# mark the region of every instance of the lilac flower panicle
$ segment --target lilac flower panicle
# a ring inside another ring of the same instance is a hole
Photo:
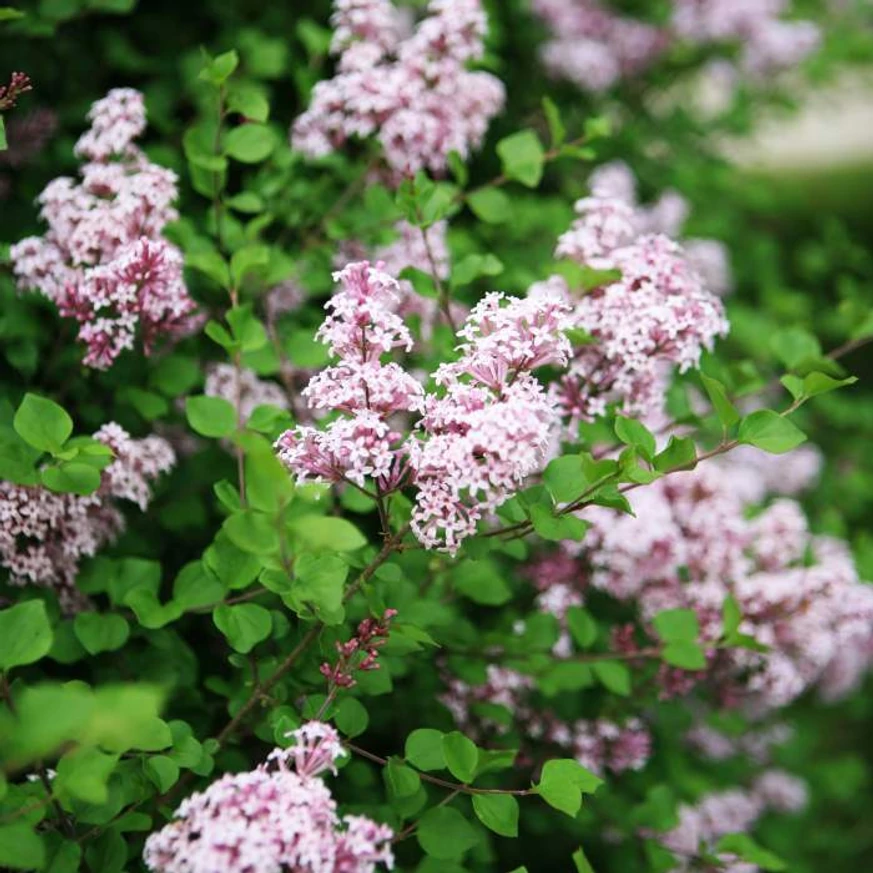
[[[319,722],[309,722],[291,734],[295,742],[287,749],[275,749],[255,771],[224,775],[203,791],[191,795],[177,808],[173,822],[148,837],[143,854],[146,866],[154,873],[372,873],[380,866],[393,869],[392,829],[362,816],[339,816],[332,794],[318,775],[327,770],[335,771],[334,762],[345,753],[334,728]]]
[[[75,587],[80,561],[95,554],[103,547],[113,541],[124,528],[124,517],[115,501],[128,500],[145,510],[151,498],[151,483],[175,464],[175,456],[168,442],[156,435],[137,441],[118,425],[110,422],[93,435],[112,450],[115,459],[102,471],[100,488],[92,494],[84,496],[56,493],[40,486],[22,486],[0,481],[0,563],[9,570],[9,583],[21,586],[31,584],[53,589],[58,595],[62,608],[69,612],[87,607],[87,599]]]
[[[727,288],[726,255],[720,270],[707,263],[704,269],[719,285],[711,290],[685,250],[669,237],[681,233],[689,205],[675,192],[667,192],[653,204],[645,207],[637,201],[636,180],[626,164],[617,161],[599,167],[590,178],[591,196],[576,203],[577,220],[558,240],[556,255],[596,269],[616,272],[618,279],[606,279],[576,302],[571,325],[591,335],[596,341],[577,350],[560,384],[552,389],[572,430],[581,421],[589,421],[604,413],[611,402],[624,412],[650,418],[660,414],[672,367],[683,371],[696,366],[703,351],[712,348],[717,337],[727,334],[728,326],[723,307],[713,290],[723,294]],[[529,296],[550,287],[570,301],[571,292],[563,277],[556,276],[529,289]]]
[[[63,176],[50,182],[39,197],[41,216],[49,228],[43,237],[29,237],[12,246],[10,254],[19,289],[35,289],[56,303],[61,314],[79,322],[79,339],[86,344],[85,365],[104,370],[112,365],[122,351],[133,347],[137,334],[147,355],[161,339],[174,340],[191,332],[200,325],[183,280],[181,251],[161,237],[165,225],[178,217],[172,205],[178,194],[175,173],[151,163],[132,141],[145,130],[145,112],[141,93],[130,89],[115,89],[92,107],[89,117],[92,126],[77,142],[75,153],[88,161],[81,168],[81,182]]]
[[[396,179],[427,168],[435,173],[445,172],[448,154],[453,150],[465,157],[481,144],[491,118],[501,110],[505,98],[503,84],[489,73],[467,70],[468,63],[481,57],[487,22],[479,0],[430,0],[426,15],[411,32],[405,32],[401,15],[388,0],[338,0],[334,4],[332,53],[339,55],[337,75],[316,85],[310,107],[292,126],[292,146],[315,158],[336,150],[350,137],[378,137],[387,164]]]
[[[462,540],[473,534],[482,515],[495,509],[520,488],[525,478],[543,466],[550,437],[558,422],[556,406],[531,370],[547,364],[564,365],[571,349],[564,333],[568,323],[569,307],[559,295],[548,294],[520,299],[494,293],[486,295],[474,308],[459,335],[459,360],[439,366],[434,378],[442,391],[426,396],[420,434],[408,441],[409,456],[418,492],[412,519],[412,531],[427,548],[441,548],[455,554]]]
[[[784,20],[780,18],[790,4],[784,0],[672,0],[671,20],[666,25],[656,26],[615,12],[599,0],[532,0],[533,9],[550,30],[550,37],[540,50],[543,64],[550,75],[571,81],[583,90],[599,93],[646,71],[673,45],[682,41],[701,46],[737,44],[740,48],[739,68],[747,75],[758,80],[796,66],[818,47],[822,38],[818,27],[809,21]]]
[[[387,483],[402,466],[403,454],[399,444],[400,435],[387,421],[393,414],[421,410],[424,393],[421,384],[394,362],[382,363],[382,356],[397,349],[408,351],[413,347],[412,335],[395,308],[400,293],[397,281],[382,270],[365,262],[357,262],[334,274],[340,288],[326,305],[328,314],[315,336],[327,345],[338,362],[312,377],[302,393],[311,409],[341,411],[345,416],[333,421],[323,430],[304,425],[285,432],[276,443],[279,458],[300,481],[340,482],[347,480],[363,486],[367,478],[380,479]]]

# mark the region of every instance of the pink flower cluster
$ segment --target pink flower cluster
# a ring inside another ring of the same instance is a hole
[[[87,345],[85,364],[102,370],[110,366],[122,351],[133,347],[137,331],[147,355],[161,337],[175,338],[191,330],[195,306],[182,280],[182,253],[160,236],[165,225],[177,217],[171,204],[178,196],[175,173],[151,163],[132,141],[145,130],[145,113],[142,95],[131,89],[116,89],[94,104],[89,114],[92,126],[76,143],[76,153],[87,161],[81,168],[82,182],[64,177],[53,180],[40,195],[41,217],[49,224],[46,236],[26,238],[12,247],[10,255],[20,289],[36,289],[57,304],[61,314],[79,322],[79,338]]]
[[[555,394],[571,426],[603,414],[611,402],[625,412],[641,415],[656,413],[661,407],[666,378],[672,366],[684,371],[698,364],[703,349],[711,349],[717,337],[727,333],[728,325],[721,302],[707,287],[682,248],[662,232],[663,227],[674,231],[684,218],[686,206],[678,195],[667,195],[653,207],[644,210],[636,204],[631,175],[618,165],[609,166],[594,179],[593,195],[575,204],[579,217],[558,242],[556,255],[601,270],[617,270],[621,277],[596,287],[575,303],[571,325],[590,334],[596,342],[578,348]],[[556,276],[531,288],[530,296],[559,293],[570,301],[570,289],[564,278]]]
[[[381,263],[383,271],[398,277],[406,268],[413,268],[444,281],[448,280],[450,273],[450,257],[447,242],[448,222],[440,221],[424,229],[401,220],[394,227],[398,238],[369,252],[362,244],[354,242],[343,244],[339,254],[343,263],[367,257],[374,262]],[[418,332],[423,340],[429,340],[442,315],[438,300],[418,294],[410,280],[399,279],[400,298],[395,311],[405,319],[418,319]],[[455,323],[463,321],[469,313],[469,309],[456,301],[450,301],[452,318]]]
[[[674,869],[675,873],[700,869],[697,863],[703,851],[711,853],[719,839],[729,834],[748,832],[766,811],[788,813],[800,811],[807,803],[806,786],[802,781],[783,771],[771,770],[760,775],[750,791],[734,788],[703,795],[695,805],[684,804],[679,807],[679,823],[670,831],[660,836],[661,843],[673,853],[679,863]],[[723,853],[718,855],[719,863],[718,869],[724,873],[757,873],[759,868],[754,864],[741,861],[734,855]]]
[[[669,34],[665,30],[630,17],[619,15],[597,0],[532,0],[533,9],[546,23],[552,35],[542,49],[542,59],[548,71],[555,77],[568,79],[587,91],[600,92],[610,88],[622,79],[642,72],[658,58],[669,44]]]
[[[630,167],[623,161],[617,160],[598,166],[588,179],[592,198],[587,208],[596,214],[598,208],[615,209],[614,201],[620,201],[631,207],[632,213],[626,219],[632,226],[630,238],[645,234],[663,234],[681,242],[685,256],[700,275],[707,289],[722,297],[732,290],[732,279],[728,251],[724,244],[716,240],[700,238],[683,238],[683,229],[691,209],[690,205],[680,193],[672,189],[665,191],[653,203],[646,205],[640,203],[637,190],[637,181]],[[585,261],[584,247],[580,250],[574,242],[574,231],[561,237],[561,243],[568,248],[566,256]],[[576,224],[576,229],[585,240],[586,227],[585,222]],[[615,248],[627,241],[626,237],[608,248]],[[603,245],[593,256],[602,255]],[[576,207],[582,211],[586,200]]]
[[[320,667],[320,672],[327,679],[331,686],[339,688],[349,688],[357,684],[353,674],[357,671],[370,671],[379,669],[379,649],[386,643],[390,630],[390,625],[398,611],[387,608],[379,621],[369,617],[360,622],[354,636],[345,643],[336,642],[336,647],[339,657],[334,666],[325,661]]]
[[[506,732],[506,725],[476,712],[477,705],[501,706],[512,714],[514,725],[527,737],[538,742],[551,744],[571,753],[580,764],[596,774],[604,774],[607,770],[615,774],[643,769],[651,756],[652,746],[651,733],[639,718],[631,718],[621,723],[607,718],[566,720],[530,700],[534,684],[531,678],[513,669],[491,665],[486,668],[486,681],[478,685],[470,685],[455,678],[448,679],[447,690],[440,699],[462,729],[487,735]]]
[[[143,854],[147,868],[155,873],[331,873],[374,873],[378,864],[393,868],[392,829],[362,816],[338,817],[336,800],[318,775],[327,770],[336,771],[334,762],[345,753],[333,728],[320,722],[309,722],[292,733],[296,743],[287,749],[275,749],[255,771],[225,775],[204,790],[187,798],[175,812],[175,821],[148,837]]]
[[[115,459],[103,470],[101,485],[97,491],[87,496],[57,493],[40,486],[22,486],[0,481],[0,563],[9,570],[9,582],[14,585],[33,584],[56,590],[63,610],[74,611],[84,607],[86,600],[75,586],[80,561],[95,554],[123,530],[124,518],[114,501],[122,499],[132,501],[145,511],[151,496],[150,483],[174,465],[175,457],[170,445],[159,437],[151,436],[141,440],[132,439],[118,424],[110,423],[101,428],[93,436],[112,450]]]
[[[673,0],[673,12],[672,29],[681,38],[698,44],[735,43],[742,47],[740,65],[746,71],[757,76],[763,76],[796,66],[818,47],[821,37],[818,27],[810,21],[785,21],[780,18],[791,6],[790,0]]]
[[[845,544],[834,539],[810,535],[800,504],[783,497],[750,514],[765,496],[755,471],[729,458],[724,463],[703,465],[693,472],[674,474],[633,494],[634,517],[595,507],[585,515],[593,525],[584,544],[580,572],[589,572],[592,585],[620,599],[636,602],[645,622],[664,609],[689,608],[697,613],[704,641],[715,641],[722,633],[722,607],[729,594],[736,599],[743,617],[740,630],[769,648],[765,654],[737,648],[710,652],[710,672],[724,704],[744,702],[752,713],[760,714],[784,706],[815,685],[828,697],[844,694],[856,685],[873,660],[873,588],[860,581]]]
[[[445,170],[448,153],[455,150],[464,158],[482,142],[491,118],[501,110],[505,98],[502,83],[491,74],[467,70],[467,64],[481,57],[487,22],[479,0],[429,0],[426,17],[410,32],[391,0],[336,0],[333,17],[334,33],[332,52],[338,56],[338,71],[334,78],[316,84],[310,108],[294,122],[291,144],[310,156],[323,156],[342,146],[349,138],[377,136],[386,161],[396,179],[426,168],[437,174]]]
[[[0,112],[4,112],[15,107],[20,96],[32,90],[32,82],[28,74],[20,72],[12,72],[8,85],[0,85]]]
[[[569,306],[556,295],[541,294],[537,297],[509,298],[497,292],[486,294],[474,308],[461,331],[460,359],[440,366],[434,376],[441,391],[426,396],[420,438],[411,441],[409,452],[418,492],[412,518],[412,531],[427,548],[443,548],[454,554],[463,540],[474,533],[478,520],[494,510],[520,488],[525,478],[543,466],[551,436],[558,422],[556,405],[531,371],[545,365],[566,366],[572,348],[563,333],[568,325]]]
[[[623,80],[640,74],[650,67],[678,40],[705,46],[735,43],[742,47],[740,65],[744,72],[760,77],[796,66],[818,46],[820,39],[818,28],[809,21],[785,21],[780,18],[790,7],[790,0],[673,0],[671,21],[668,25],[656,26],[637,19],[617,14],[597,0],[533,0],[533,8],[549,29],[550,37],[540,52],[546,68],[554,77],[567,79],[586,91],[603,92]]]
[[[405,474],[401,435],[390,427],[388,420],[395,413],[421,410],[424,392],[421,385],[394,362],[382,364],[382,356],[398,348],[410,351],[413,343],[411,333],[395,311],[399,296],[398,283],[391,276],[366,262],[357,262],[334,274],[341,288],[327,304],[329,312],[316,337],[329,346],[338,362],[315,375],[303,392],[310,408],[343,412],[345,416],[332,421],[323,431],[304,425],[285,432],[276,443],[280,459],[301,481],[314,480],[334,483],[348,480],[362,487],[368,478],[376,480],[384,491],[393,490]]]
[[[231,364],[217,363],[209,366],[204,386],[204,395],[222,398],[238,408],[243,419],[247,420],[259,405],[269,405],[288,410],[289,402],[284,390],[276,383],[260,379],[254,372],[246,368],[238,368]]]
[[[397,489],[410,476],[419,490],[411,524],[416,535],[428,548],[445,548],[454,553],[463,539],[473,533],[478,520],[501,504],[543,462],[549,434],[557,419],[556,407],[530,371],[545,364],[565,364],[571,347],[563,334],[568,307],[558,299],[507,299],[499,293],[489,294],[476,306],[460,333],[460,359],[440,367],[434,376],[440,392],[425,396],[422,386],[396,363],[382,363],[381,356],[396,349],[411,350],[412,336],[398,313],[399,285],[392,277],[362,261],[334,274],[342,289],[327,303],[330,313],[317,334],[339,361],[312,378],[303,394],[312,408],[344,413],[322,430],[301,426],[282,435],[277,443],[280,458],[301,480],[350,481],[362,487],[367,479],[374,479],[383,495]],[[400,412],[423,412],[419,434],[404,441],[388,419]]]

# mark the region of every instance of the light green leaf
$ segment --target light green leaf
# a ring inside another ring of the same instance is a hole
[[[74,632],[79,641],[89,654],[94,655],[107,651],[113,651],[122,647],[126,642],[130,633],[130,628],[126,620],[121,616],[113,614],[100,614],[96,612],[84,612],[76,615],[74,622]]]
[[[618,661],[611,660],[592,663],[591,666],[596,676],[603,686],[613,693],[622,696],[629,696],[631,691],[631,682],[630,671],[625,663]]]
[[[472,799],[473,807],[476,815],[485,826],[499,835],[512,838],[518,836],[519,807],[517,799],[513,795],[499,794],[475,794]]]
[[[443,747],[443,740],[444,734],[440,731],[428,728],[415,729],[407,738],[405,745],[405,757],[417,768],[425,772],[439,770],[447,767]]]
[[[277,145],[277,139],[273,129],[265,124],[251,122],[243,124],[229,131],[224,139],[224,150],[229,157],[244,163],[258,163],[266,159],[275,149]]]
[[[44,867],[46,856],[43,838],[28,825],[12,823],[5,825],[0,825],[0,868],[15,870],[40,870]]]
[[[204,436],[213,438],[226,437],[233,433],[237,426],[237,415],[233,405],[223,398],[203,395],[196,395],[186,398],[186,414],[189,424],[193,430]]]
[[[738,438],[740,443],[752,445],[771,453],[778,454],[790,451],[806,441],[806,435],[790,421],[784,417],[771,410],[758,410],[743,418],[739,425]]]
[[[431,857],[441,860],[460,860],[480,840],[474,829],[459,811],[449,807],[436,807],[427,811],[420,820],[416,832],[418,841],[422,849]]]
[[[499,141],[496,148],[501,161],[504,175],[508,178],[515,180],[528,187],[535,188],[541,181],[545,163],[545,153],[537,134],[530,128],[511,135]]]
[[[453,731],[442,737],[442,748],[446,765],[451,773],[460,781],[466,784],[472,782],[475,776],[478,763],[478,750],[475,744],[460,732]]]
[[[42,600],[30,600],[0,611],[0,670],[4,671],[14,667],[36,662],[47,654],[51,648],[53,636],[51,626]]]
[[[213,621],[234,649],[244,654],[249,652],[260,642],[268,638],[272,629],[272,619],[268,610],[256,604],[245,603],[236,605],[220,604],[213,612]]]
[[[73,430],[73,422],[67,412],[52,400],[28,392],[24,397],[15,414],[13,421],[13,428],[25,442],[37,449],[55,454],[60,451]]]
[[[505,193],[494,187],[485,187],[471,192],[467,197],[467,203],[475,215],[484,222],[491,224],[498,224],[507,222],[511,217],[511,202]]]

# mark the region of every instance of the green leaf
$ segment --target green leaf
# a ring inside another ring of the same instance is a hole
[[[213,621],[234,649],[244,654],[249,652],[260,642],[268,638],[272,629],[272,619],[269,610],[255,604],[246,603],[235,605],[220,604],[213,612]]]
[[[16,8],[5,6],[7,7],[0,7],[0,22],[17,20],[25,17],[26,13]]]
[[[230,269],[225,259],[216,251],[187,252],[185,263],[189,267],[205,274],[223,288],[230,288],[231,282]],[[207,334],[211,335],[207,329]]]
[[[53,638],[51,626],[42,600],[30,600],[0,611],[0,670],[5,671],[11,668],[36,662],[47,654],[51,648]]]
[[[803,394],[807,397],[812,397],[839,389],[854,384],[858,381],[857,377],[850,377],[842,379],[836,379],[822,372],[815,371],[806,375],[803,379]]]
[[[422,849],[430,856],[440,860],[459,860],[480,840],[474,829],[459,811],[449,807],[436,807],[427,811],[420,820],[416,832],[418,841]]]
[[[723,620],[723,635],[728,638],[737,632],[742,621],[742,612],[739,603],[733,595],[728,595],[725,599],[722,610]]]
[[[383,773],[386,782],[394,797],[408,797],[416,794],[421,789],[421,779],[418,773],[395,758],[391,758]]]
[[[113,614],[101,614],[94,612],[84,612],[76,615],[74,622],[74,632],[79,641],[89,654],[94,655],[107,651],[113,651],[122,647],[126,642],[130,633],[129,625],[123,617]]]
[[[16,870],[42,870],[45,864],[46,856],[43,838],[26,824],[14,824],[0,825],[0,868]]]
[[[231,261],[231,271],[234,278],[237,283],[241,282],[246,273],[267,266],[269,262],[270,251],[268,247],[263,245],[249,245],[240,249],[233,254]],[[262,338],[258,338],[258,344],[253,348],[259,348],[266,344],[267,339],[265,331]],[[243,343],[242,350],[247,351],[252,350]],[[227,321],[231,321],[229,312]]]
[[[240,83],[235,84],[228,95],[227,102],[228,110],[238,113],[249,121],[264,122],[268,120],[270,110],[268,100],[264,92],[260,87],[252,86],[244,86]]]
[[[294,566],[295,582],[291,595],[292,603],[311,604],[321,618],[331,625],[341,618],[345,582],[349,567],[338,555],[303,553],[296,558]]]
[[[5,121],[4,115],[0,114],[0,152],[8,150],[8,144],[6,132]]]
[[[546,803],[571,817],[575,817],[581,808],[583,794],[594,793],[603,781],[572,759],[554,759],[546,762],[543,768],[539,783],[536,787],[538,793]]]
[[[264,326],[255,315],[250,303],[232,308],[227,312],[226,317],[239,348],[244,352],[252,352],[262,348],[267,344],[268,338]],[[239,267],[247,267],[248,256],[244,256],[241,260],[235,261],[234,273],[236,274]],[[251,258],[257,259],[258,254],[255,248],[249,251]]]
[[[266,159],[275,149],[277,145],[277,139],[273,129],[265,124],[252,122],[243,124],[229,131],[224,139],[224,150],[229,157],[244,163],[258,163]]]
[[[180,767],[176,762],[166,755],[153,755],[145,761],[145,773],[162,794],[169,790],[178,780],[180,773]]]
[[[519,807],[517,799],[513,795],[501,794],[475,794],[472,799],[473,807],[476,815],[485,826],[499,835],[512,838],[518,836]]]
[[[740,443],[752,445],[771,453],[778,454],[790,451],[806,441],[806,435],[790,421],[784,417],[771,410],[758,410],[743,418],[739,425],[738,438]]]
[[[452,271],[451,280],[452,287],[456,288],[470,283],[482,276],[496,276],[503,272],[504,268],[503,264],[498,258],[491,254],[472,253],[463,258]]]
[[[511,216],[511,202],[505,193],[494,187],[485,187],[473,191],[467,197],[467,203],[475,215],[484,222],[491,224],[498,224],[507,222]]]
[[[466,784],[472,782],[475,776],[478,763],[478,750],[475,744],[461,733],[456,730],[443,736],[442,741],[443,754],[447,768],[458,780]]]
[[[213,438],[226,437],[230,435],[237,429],[237,418],[236,411],[233,405],[223,398],[203,395],[196,395],[186,398],[186,414],[189,424],[193,430],[204,436]]]
[[[790,327],[776,332],[770,339],[770,346],[777,358],[791,370],[798,368],[804,361],[820,357],[822,352],[821,345],[815,336],[800,328]]]
[[[13,428],[23,440],[36,449],[54,454],[60,451],[73,430],[73,421],[63,408],[51,400],[38,395],[27,393],[16,411],[13,421]]]
[[[314,515],[302,515],[291,519],[289,527],[300,538],[307,548],[314,549],[330,549],[336,551],[354,551],[366,545],[367,541],[361,532],[350,522],[343,518]]]
[[[541,181],[545,163],[545,153],[537,134],[530,128],[511,135],[499,141],[496,150],[501,160],[503,172],[507,178],[515,180],[528,187],[535,188]]]
[[[689,437],[678,437],[670,435],[668,446],[654,457],[653,464],[656,471],[663,473],[681,469],[693,469],[697,461],[697,453],[694,441]]]
[[[715,848],[717,852],[737,855],[743,860],[755,865],[763,870],[778,872],[788,870],[788,865],[779,856],[757,844],[749,835],[743,833],[727,834],[719,840]]]
[[[563,515],[555,515],[548,507],[538,504],[531,507],[530,516],[533,527],[537,534],[547,540],[553,541],[572,540],[582,540],[591,524],[571,514]]]
[[[652,459],[656,450],[656,442],[655,438],[644,424],[634,419],[619,415],[615,421],[615,432],[620,441],[639,450],[643,457],[648,460]]]
[[[566,141],[566,129],[560,114],[560,110],[555,102],[546,95],[542,101],[542,105],[551,137],[551,144],[552,148],[559,148]]]
[[[438,730],[427,728],[413,730],[407,738],[405,745],[405,758],[417,768],[425,772],[439,770],[447,767],[443,747],[443,733]]]
[[[57,776],[53,784],[54,791],[60,798],[73,798],[87,803],[102,804],[108,800],[108,781],[119,760],[118,754],[108,754],[94,747],[87,746],[74,749],[63,756],[57,766]]]
[[[41,471],[42,484],[52,491],[60,493],[73,493],[84,496],[88,495],[94,492],[100,487],[101,481],[100,471],[90,464],[77,462],[65,462],[55,466],[47,467]]]
[[[706,665],[706,658],[702,647],[694,640],[680,639],[667,643],[662,652],[662,658],[666,663],[684,670],[697,671],[705,669]]]
[[[581,847],[571,856],[576,868],[577,873],[595,873],[594,869],[587,858],[582,847]]]
[[[549,462],[543,473],[543,481],[554,500],[559,503],[569,503],[580,496],[590,483],[585,471],[582,456],[578,455],[566,455],[556,458]]]
[[[696,613],[690,609],[672,609],[660,612],[653,618],[653,625],[660,638],[665,642],[680,641],[696,641],[700,634],[699,622]]]
[[[583,649],[593,645],[597,637],[597,623],[589,612],[581,607],[574,606],[567,610],[566,619],[572,638]]]
[[[342,733],[351,738],[360,735],[366,731],[369,721],[369,717],[366,707],[356,698],[347,696],[342,698],[338,704],[334,718],[335,723]]]
[[[740,414],[728,397],[725,386],[717,380],[702,373],[700,375],[703,386],[722,425],[726,428],[733,427],[740,419]]]
[[[209,59],[203,70],[199,74],[200,79],[211,83],[217,86],[222,84],[230,77],[237,67],[239,62],[239,58],[236,50],[232,50],[218,56],[213,59]]]
[[[625,663],[617,661],[601,661],[590,664],[596,676],[603,686],[613,693],[622,696],[629,696],[631,691],[631,682],[630,671]]]
[[[453,574],[453,582],[455,589],[474,602],[494,606],[502,605],[510,600],[512,596],[512,590],[495,564],[486,560],[481,561],[467,560],[458,564]]]

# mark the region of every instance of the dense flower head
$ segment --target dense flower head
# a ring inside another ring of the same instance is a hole
[[[666,30],[614,12],[605,4],[592,0],[533,0],[534,11],[545,21],[551,32],[551,37],[542,47],[542,57],[546,68],[552,76],[568,79],[585,90],[599,92],[609,89],[624,77],[633,75],[647,67],[659,57],[670,41]]]
[[[742,46],[741,65],[749,73],[763,75],[795,66],[817,48],[821,37],[818,28],[809,21],[785,21],[780,19],[790,5],[789,0],[673,0],[673,28],[680,37],[700,44],[734,42]]]
[[[657,25],[617,13],[597,0],[533,0],[533,9],[549,28],[550,37],[540,50],[545,69],[554,77],[567,79],[586,91],[601,92],[648,69],[677,41],[686,41],[700,46],[737,44],[741,46],[740,67],[745,73],[759,78],[797,65],[820,45],[821,36],[818,27],[809,21],[784,20],[780,18],[790,7],[788,0],[672,0],[671,19],[667,24]]]
[[[339,817],[335,800],[318,774],[330,769],[335,773],[334,761],[344,753],[335,730],[326,724],[311,721],[292,733],[295,743],[287,749],[275,749],[255,771],[223,775],[203,792],[192,794],[177,808],[174,821],[148,838],[144,852],[145,865],[155,873],[334,873],[374,873],[378,864],[392,869],[391,829],[362,816]]]
[[[570,308],[559,296],[548,294],[523,299],[488,293],[474,308],[458,335],[462,341],[458,360],[439,366],[434,379],[442,391],[426,396],[420,436],[409,442],[409,455],[418,491],[412,522],[413,532],[427,548],[444,548],[454,554],[464,538],[472,535],[482,515],[495,509],[519,488],[526,477],[542,467],[557,419],[556,406],[531,371],[546,364],[564,364],[570,349],[564,333]]]
[[[91,108],[92,127],[78,141],[75,152],[90,161],[82,166],[80,182],[62,176],[49,183],[40,196],[41,216],[49,228],[43,237],[28,237],[12,247],[10,254],[20,290],[36,289],[57,304],[61,314],[79,321],[79,337],[87,346],[85,365],[103,369],[109,367],[123,350],[132,348],[138,332],[147,355],[159,339],[180,337],[196,327],[195,306],[182,280],[182,253],[160,236],[166,224],[178,217],[172,205],[178,194],[175,173],[151,163],[132,141],[144,130],[145,118],[141,94],[130,89],[115,89]]]
[[[321,156],[338,148],[350,137],[378,136],[387,164],[396,178],[425,168],[437,173],[445,171],[448,153],[455,151],[465,157],[482,142],[491,118],[503,107],[504,91],[501,81],[487,73],[469,71],[466,64],[482,56],[486,21],[479,0],[430,0],[425,18],[409,33],[404,33],[403,20],[390,2],[366,0],[341,0],[335,4],[332,51],[339,55],[338,72],[333,78],[316,84],[310,108],[298,118],[292,129],[292,145],[310,156]]]
[[[341,287],[326,305],[328,313],[316,336],[329,347],[338,362],[313,376],[302,393],[311,409],[344,413],[347,417],[334,420],[323,430],[303,425],[285,432],[275,444],[281,461],[302,481],[313,480],[333,483],[348,480],[362,486],[367,478],[390,480],[400,468],[403,454],[399,442],[401,436],[386,420],[395,413],[415,411],[421,408],[424,394],[421,384],[394,362],[382,363],[381,356],[396,349],[410,350],[413,344],[412,335],[400,316],[394,311],[399,297],[399,285],[393,277],[365,261],[351,264],[333,276]]]
[[[743,617],[741,630],[768,648],[762,653],[739,649],[714,653],[710,665],[725,701],[745,701],[751,713],[760,714],[785,705],[815,685],[826,695],[833,692],[832,677],[840,676],[840,693],[854,686],[870,664],[873,641],[873,589],[860,581],[846,548],[835,540],[810,535],[800,506],[786,498],[775,500],[751,517],[748,510],[762,499],[759,482],[740,462],[729,460],[673,475],[632,496],[636,518],[595,507],[585,517],[594,524],[583,546],[593,585],[620,599],[637,602],[644,622],[666,609],[687,608],[696,612],[704,640],[715,641],[722,631],[721,607],[729,594],[736,599]],[[853,652],[851,664],[842,660],[847,649]]]
[[[99,490],[87,495],[55,493],[42,486],[24,486],[0,481],[0,562],[9,572],[9,582],[14,585],[36,585],[52,589],[57,593],[63,610],[74,611],[83,608],[88,600],[74,587],[81,560],[94,555],[103,547],[113,541],[124,528],[124,517],[115,501],[128,499],[145,511],[151,496],[151,483],[174,465],[175,457],[170,445],[160,437],[150,436],[140,440],[134,439],[117,424],[109,423],[98,430],[93,436],[112,450],[114,458],[102,472]]]
[[[764,813],[770,810],[781,813],[796,812],[805,806],[807,794],[803,781],[783,771],[770,770],[761,774],[750,790],[735,787],[705,794],[693,804],[681,804],[678,811],[679,821],[675,827],[659,837],[661,843],[675,855],[678,865],[672,869],[677,873],[700,869],[698,862],[703,851],[712,854],[719,839],[729,834],[744,834],[751,830]],[[740,861],[736,856],[728,853],[716,853],[719,863],[718,869],[730,873],[756,873],[759,869],[757,865]]]
[[[592,195],[576,203],[577,219],[557,243],[556,254],[588,267],[615,272],[616,279],[605,274],[603,283],[578,299],[568,324],[589,334],[594,340],[576,351],[568,371],[555,393],[571,426],[604,413],[610,403],[631,414],[654,415],[660,410],[672,367],[684,371],[697,365],[703,350],[712,348],[716,339],[729,330],[722,305],[682,247],[668,236],[679,234],[689,208],[678,194],[667,192],[656,203],[645,207],[636,200],[636,181],[626,164],[616,162],[599,167],[590,180]],[[570,301],[572,296],[566,280],[558,276],[532,287],[528,296],[540,296],[546,287]],[[718,283],[717,293],[725,293],[725,263],[706,270]]]

